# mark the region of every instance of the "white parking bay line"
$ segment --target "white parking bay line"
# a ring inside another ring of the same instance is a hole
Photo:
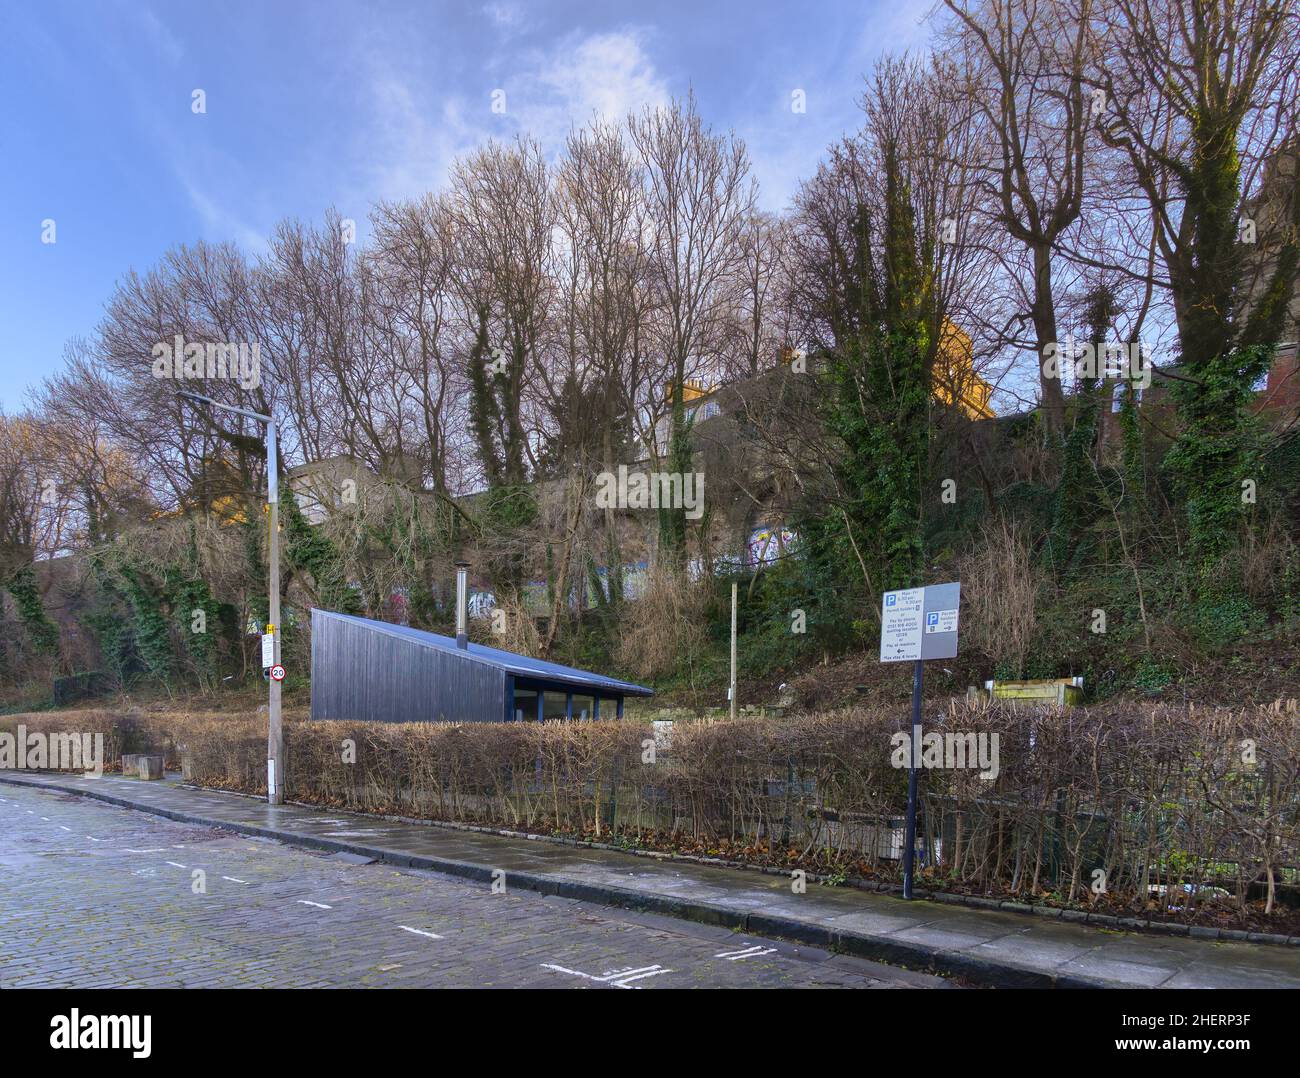
[[[63,825],[58,825],[60,828],[70,833],[72,829]]]
[[[99,842],[103,841],[102,839],[89,835],[84,836],[90,841]]]
[[[655,967],[645,971],[633,971],[633,975],[624,975],[611,982],[620,988],[636,988],[640,986],[630,984],[629,982],[666,973],[673,972],[670,970]]]
[[[625,989],[638,989],[642,986],[629,982],[673,972],[672,970],[663,968],[657,964],[651,966],[612,971],[598,976],[575,970],[554,964],[543,963],[541,967],[554,971]]]
[[[183,869],[187,867],[186,865],[177,862],[171,861],[166,861],[165,863],[174,867],[178,867]]]
[[[221,878],[228,881],[233,882],[240,883],[238,884],[248,885],[248,881],[236,878],[223,875]]]
[[[329,910],[333,908],[332,906],[307,900],[297,900],[299,904],[303,904],[325,910]]]
[[[445,937],[434,933],[404,925],[398,925],[399,928],[408,932],[426,937],[431,939],[440,940]]]
[[[758,945],[737,951],[722,952],[713,956],[716,958],[723,958],[730,961],[734,961],[747,958],[758,957],[775,952],[776,948],[765,948]]]

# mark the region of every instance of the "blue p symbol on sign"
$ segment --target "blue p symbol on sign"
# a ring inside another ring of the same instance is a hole
[[[897,597],[895,594],[888,594],[886,597],[886,606],[891,607],[895,605]]]
[[[938,612],[932,612],[927,615],[927,623],[931,625],[938,625]]]

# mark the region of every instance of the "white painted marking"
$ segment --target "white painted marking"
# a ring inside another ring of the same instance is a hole
[[[599,976],[593,975],[554,964],[543,963],[542,967],[558,972],[625,989],[638,989],[642,986],[630,983],[645,978],[673,972],[672,970],[663,968],[656,964],[651,966],[612,971]]]
[[[85,836],[89,841],[99,842],[103,841],[103,840],[90,835]]]
[[[775,952],[776,948],[764,948],[758,945],[741,950],[735,951],[723,952],[715,955],[714,958],[723,958],[730,961],[734,961],[746,958],[758,957]]]
[[[43,815],[40,819],[45,822],[49,822],[49,818],[47,817],[43,817]]]
[[[630,984],[629,982],[670,972],[672,970],[662,969],[653,969],[648,971],[639,973],[633,975],[620,977],[617,981],[612,982],[621,988],[638,987]]]
[[[398,925],[398,927],[408,932],[436,940],[440,940],[444,938],[443,936],[430,932],[403,925]]]
[[[332,909],[333,907],[328,905],[306,900],[297,900],[299,904],[304,904],[326,910]]]
[[[187,868],[187,866],[178,862],[170,861],[165,862],[165,863],[174,867],[183,868],[181,869]]]
[[[72,829],[63,825],[58,825],[60,828],[66,831],[71,832]]]
[[[246,885],[249,883],[241,879],[236,878],[223,875],[221,878],[228,881]]]
[[[166,848],[162,847],[157,848],[151,848],[141,849],[125,848],[125,852],[136,854],[143,854],[157,852],[164,852]]]

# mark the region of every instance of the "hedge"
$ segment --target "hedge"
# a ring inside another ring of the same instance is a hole
[[[804,867],[834,876],[896,878],[908,772],[891,762],[905,718],[898,709],[856,709],[773,718],[677,722],[667,739],[636,720],[571,723],[406,724],[314,722],[297,715],[286,716],[287,796],[294,800],[366,812],[598,839],[635,846],[709,853],[735,860]],[[982,703],[927,707],[926,731],[998,736],[1000,773],[988,780],[975,769],[927,769],[921,776],[923,853],[927,885],[982,893],[1020,895],[1191,920],[1294,916],[1300,844],[1300,723],[1285,708],[1189,709],[1127,703],[1095,709],[1029,711]],[[82,711],[9,717],[34,729],[102,729],[109,734],[110,753],[161,749],[177,767],[183,745],[196,784],[265,795],[265,715]]]

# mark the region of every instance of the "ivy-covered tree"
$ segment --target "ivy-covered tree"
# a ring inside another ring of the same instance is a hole
[[[7,589],[13,598],[17,612],[36,651],[49,656],[58,656],[60,636],[57,625],[51,620],[46,612],[35,573],[31,565],[27,563],[11,573],[6,583]]]
[[[840,447],[833,461],[835,500],[823,527],[804,522],[810,544],[828,543],[833,547],[813,559],[842,567],[850,578],[856,565],[874,592],[919,583],[924,569],[924,510],[928,457],[931,348],[928,329],[933,298],[929,245],[918,236],[908,183],[895,145],[887,141],[881,149],[884,201],[881,221],[873,220],[858,171],[864,163],[853,151],[838,158],[839,175],[828,171],[822,177],[823,205],[805,207],[821,229],[817,275],[835,286],[828,291],[824,320],[829,332],[815,361],[822,386],[823,420]],[[844,206],[844,217],[836,221],[832,206]]]
[[[284,558],[286,566],[296,572],[308,574],[310,582],[322,607],[351,614],[362,613],[360,598],[354,588],[350,587],[343,558],[336,545],[321,528],[308,523],[295,498],[287,490],[280,502],[280,516],[284,523]],[[282,579],[282,588],[287,585],[287,580]]]
[[[1087,330],[1087,341],[1093,352],[1093,361],[1078,366],[1073,422],[1061,448],[1061,461],[1053,503],[1053,521],[1048,545],[1051,563],[1058,573],[1066,573],[1079,564],[1081,534],[1095,519],[1101,508],[1099,490],[1100,476],[1094,460],[1099,425],[1101,373],[1104,367],[1106,342],[1114,319],[1120,310],[1114,288],[1103,282],[1095,286],[1086,296],[1083,317]]]
[[[1206,0],[1177,0],[1163,5],[1119,3],[1108,10],[1110,58],[1099,73],[1107,107],[1098,124],[1102,139],[1122,155],[1134,183],[1150,203],[1155,243],[1164,265],[1176,320],[1181,358],[1170,391],[1178,409],[1179,431],[1163,465],[1185,514],[1192,566],[1207,587],[1221,557],[1236,545],[1249,515],[1241,484],[1252,475],[1258,438],[1248,407],[1254,383],[1270,367],[1300,260],[1295,229],[1300,213],[1292,192],[1277,235],[1243,236],[1243,147],[1262,132],[1284,130],[1285,117],[1268,115],[1286,95],[1295,59],[1294,15],[1285,3],[1224,4]],[[1261,287],[1242,287],[1248,254],[1266,242],[1279,250]],[[1276,134],[1271,149],[1292,152]]]

